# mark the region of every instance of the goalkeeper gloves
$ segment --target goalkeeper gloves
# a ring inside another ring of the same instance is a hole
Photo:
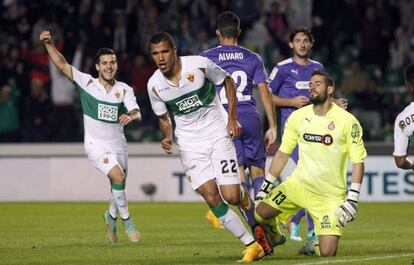
[[[262,185],[260,190],[257,194],[254,199],[254,202],[256,206],[267,196],[274,187],[273,183],[275,182],[276,178],[277,177],[275,177],[269,173],[268,173]]]
[[[357,216],[357,210],[359,194],[360,187],[361,183],[352,183],[349,192],[348,192],[346,201],[336,210],[335,215],[340,217],[339,218],[338,223],[335,225],[341,228],[345,227],[348,223],[354,220]]]

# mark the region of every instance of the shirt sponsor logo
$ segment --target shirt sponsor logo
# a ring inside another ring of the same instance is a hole
[[[230,60],[242,60],[244,57],[243,53],[220,53],[218,57],[219,61]]]
[[[298,89],[310,89],[309,82],[310,81],[298,81],[295,83],[295,87]]]
[[[192,95],[194,96],[189,97],[177,102],[176,103],[179,109],[179,111],[185,112],[190,110],[196,107],[202,106],[202,102],[199,99],[197,95]]]
[[[310,134],[306,133],[303,135],[303,139],[308,142],[321,143],[328,146],[332,144],[333,142],[333,138],[332,136],[328,134],[324,135]]]
[[[98,119],[102,120],[111,121],[117,121],[118,117],[118,107],[116,106],[112,106],[99,103],[98,106]]]

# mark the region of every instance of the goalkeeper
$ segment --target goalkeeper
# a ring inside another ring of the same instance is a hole
[[[362,139],[362,129],[357,119],[352,114],[332,103],[332,97],[334,93],[334,84],[328,73],[317,70],[312,75],[310,82],[310,97],[312,104],[295,111],[287,120],[285,130],[280,148],[273,159],[265,181],[256,199],[263,201],[257,206],[255,214],[257,220],[269,233],[277,231],[277,219],[284,223],[301,208],[307,209],[315,224],[315,235],[302,248],[299,253],[308,255],[335,256],[343,227],[356,218],[359,194],[364,172],[364,160],[367,154]],[[293,173],[286,180],[272,190],[274,181],[286,164],[290,155],[297,143],[299,147],[299,158],[297,166]],[[351,185],[347,193],[347,167],[349,158],[352,163],[352,174]]]

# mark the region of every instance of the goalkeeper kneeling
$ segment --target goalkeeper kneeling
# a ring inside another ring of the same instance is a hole
[[[315,225],[315,233],[301,249],[298,254],[326,256],[335,256],[343,227],[356,218],[359,194],[364,172],[364,160],[367,154],[362,139],[362,129],[358,121],[353,115],[334,104],[331,100],[334,89],[333,83],[328,74],[317,70],[312,76],[310,83],[310,96],[312,104],[293,112],[286,122],[285,129],[280,148],[273,159],[264,183],[255,200],[257,205],[255,213],[256,220],[270,233],[277,231],[277,220],[285,224],[300,208],[305,208],[311,216]],[[276,178],[284,168],[295,145],[299,145],[299,160],[297,166],[290,176],[277,187],[273,187]],[[350,159],[352,163],[352,171],[351,186],[347,192],[347,166]]]

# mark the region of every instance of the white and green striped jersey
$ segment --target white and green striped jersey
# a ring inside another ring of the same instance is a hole
[[[85,142],[90,142],[102,144],[110,147],[115,151],[127,151],[126,140],[123,131],[123,126],[119,124],[119,116],[134,109],[139,109],[132,88],[123,82],[116,81],[111,90],[108,93],[97,78],[93,78],[91,75],[83,73],[72,66],[73,80],[75,85],[79,90],[81,101],[84,120]]]
[[[208,59],[200,56],[180,56],[182,67],[178,86],[166,79],[160,70],[157,70],[148,81],[147,88],[153,111],[159,116],[164,114],[168,111],[173,114],[175,122],[175,136],[179,138],[183,137],[187,139],[202,138],[210,136],[213,134],[221,134],[226,135],[227,114],[216,94],[215,85],[222,84],[228,73]]]

